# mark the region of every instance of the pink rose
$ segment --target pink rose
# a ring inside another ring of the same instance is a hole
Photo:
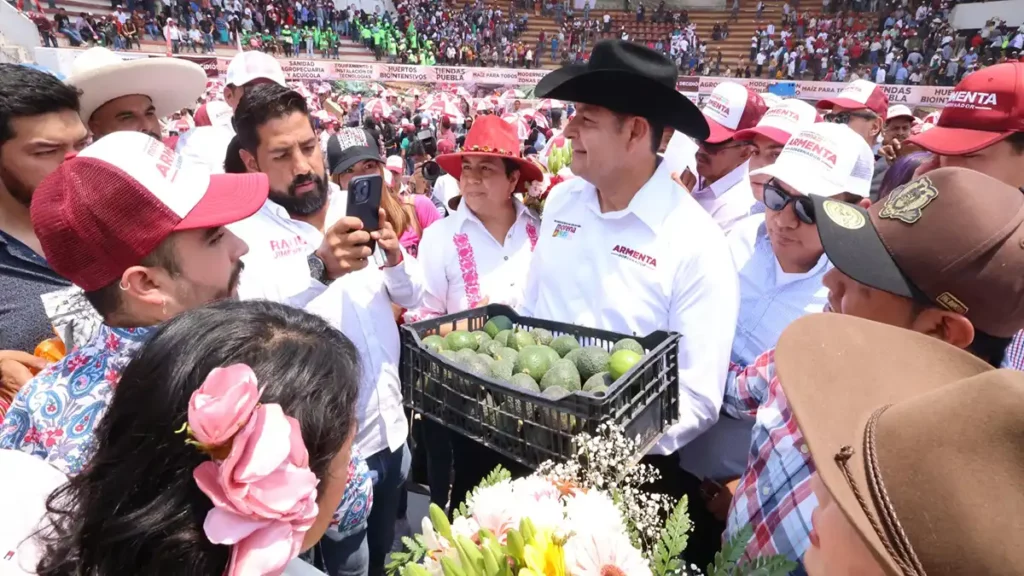
[[[249,365],[237,364],[231,366],[213,369],[198,390],[193,393],[190,400],[188,412],[188,421],[193,437],[199,442],[208,446],[217,446],[227,443],[248,421],[259,400],[261,394],[257,387],[256,378]]]
[[[278,404],[266,404],[258,407],[242,430],[235,436],[229,455],[221,462],[205,461],[194,470],[193,475],[200,489],[210,498],[214,505],[205,518],[204,531],[211,542],[233,546],[228,576],[252,574],[280,574],[287,563],[299,553],[305,533],[309,530],[318,514],[316,501],[318,480],[308,467],[308,453],[302,439],[298,422],[293,418],[286,416]]]

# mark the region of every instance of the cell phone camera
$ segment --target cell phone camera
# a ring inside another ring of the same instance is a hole
[[[356,188],[354,192],[354,198],[357,203],[363,203],[369,201],[370,191],[369,181],[361,181],[357,183]]]

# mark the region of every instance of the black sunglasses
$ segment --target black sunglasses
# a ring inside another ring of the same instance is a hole
[[[843,111],[845,112],[832,113],[828,113],[823,116],[823,118],[827,123],[848,124],[853,117],[869,120],[873,119],[875,117],[873,114],[865,112],[857,112]]]
[[[805,224],[812,225],[816,223],[813,201],[808,196],[798,196],[790,194],[781,188],[776,180],[772,179],[763,185],[764,195],[764,202],[767,208],[777,212],[782,212],[791,201],[794,206],[794,211],[799,220]]]

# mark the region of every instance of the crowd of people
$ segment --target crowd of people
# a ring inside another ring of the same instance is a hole
[[[411,461],[423,459],[431,500],[452,511],[496,462],[519,474],[523,467],[438,423],[413,428],[403,403],[398,325],[502,302],[526,316],[627,334],[678,331],[679,413],[644,459],[661,473],[651,490],[688,499],[692,525],[685,565],[710,563],[724,541],[750,526],[747,559],[781,554],[799,564],[795,574],[1011,574],[1024,562],[1018,535],[1024,473],[1018,442],[1024,427],[1024,363],[1024,175],[1024,63],[998,63],[961,78],[947,108],[922,118],[866,78],[819,102],[772,98],[730,81],[719,84],[701,109],[675,89],[680,67],[664,54],[617,39],[595,43],[592,64],[557,69],[538,83],[536,104],[511,96],[480,107],[464,95],[385,94],[372,103],[320,86],[308,92],[288,84],[278,60],[258,50],[236,54],[221,87],[211,91],[202,67],[173,57],[124,61],[104,47],[84,52],[65,81],[28,66],[0,64],[0,322],[0,460],[11,538],[0,568],[43,575],[177,573],[202,575],[312,574],[380,576],[407,513]],[[366,182],[380,183],[378,213],[358,212],[356,190]],[[570,164],[553,175],[544,151],[565,139],[572,143]],[[977,489],[994,478],[1002,484],[995,495]],[[188,130],[167,120],[188,115]]]
[[[861,78],[880,84],[931,85],[953,86],[966,75],[986,66],[1019,59],[1024,53],[1024,26],[1012,27],[997,19],[989,20],[981,30],[955,30],[948,20],[954,3],[923,1],[909,3],[893,0],[883,3],[860,0],[835,4],[825,0],[823,13],[815,14],[792,7],[788,1],[783,6],[780,26],[770,23],[757,29],[750,40],[750,52],[733,66],[716,62],[711,73],[734,77],[845,82]]]

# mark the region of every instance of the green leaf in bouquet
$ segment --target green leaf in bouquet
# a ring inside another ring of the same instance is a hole
[[[687,512],[688,504],[687,496],[682,496],[667,520],[659,540],[654,549],[652,565],[654,576],[665,576],[677,573],[683,566],[681,556],[688,543],[688,535],[691,525],[690,519]]]
[[[467,576],[466,572],[450,558],[445,556],[441,558],[441,565],[444,576]]]
[[[529,518],[525,517],[521,520],[520,532],[525,543],[529,543],[533,541],[535,533],[535,529],[532,522]]]
[[[474,493],[480,490],[497,484],[504,481],[511,481],[512,477],[510,471],[499,465],[487,475],[481,483],[474,489]]]
[[[483,561],[482,556],[479,551],[473,543],[464,537],[458,537],[455,541],[455,545],[459,555],[459,559],[466,576],[482,576],[483,568]]]
[[[498,561],[490,547],[485,545],[480,549],[483,557],[484,576],[499,576],[500,572]]]
[[[715,554],[715,560],[713,564],[709,565],[706,572],[707,576],[733,576],[736,568],[744,552],[746,546],[753,536],[753,530],[752,526],[748,524],[730,538],[723,546],[722,550]]]
[[[785,576],[797,568],[798,564],[781,555],[774,555],[776,556],[759,557],[741,565],[735,572],[736,576]]]
[[[429,507],[429,517],[435,531],[436,531],[448,541],[452,540],[451,526],[445,513],[437,504],[431,503]]]
[[[507,534],[506,545],[508,553],[516,562],[520,564],[524,563],[525,553],[525,540],[521,532],[512,528]]]
[[[402,569],[401,576],[429,576],[429,572],[422,566],[418,564],[409,564]]]
[[[385,566],[385,571],[388,576],[406,576],[406,571],[409,566],[419,563],[426,556],[427,548],[422,535],[417,534],[415,538],[403,537],[402,541],[407,551],[391,553],[390,558],[390,562]]]

